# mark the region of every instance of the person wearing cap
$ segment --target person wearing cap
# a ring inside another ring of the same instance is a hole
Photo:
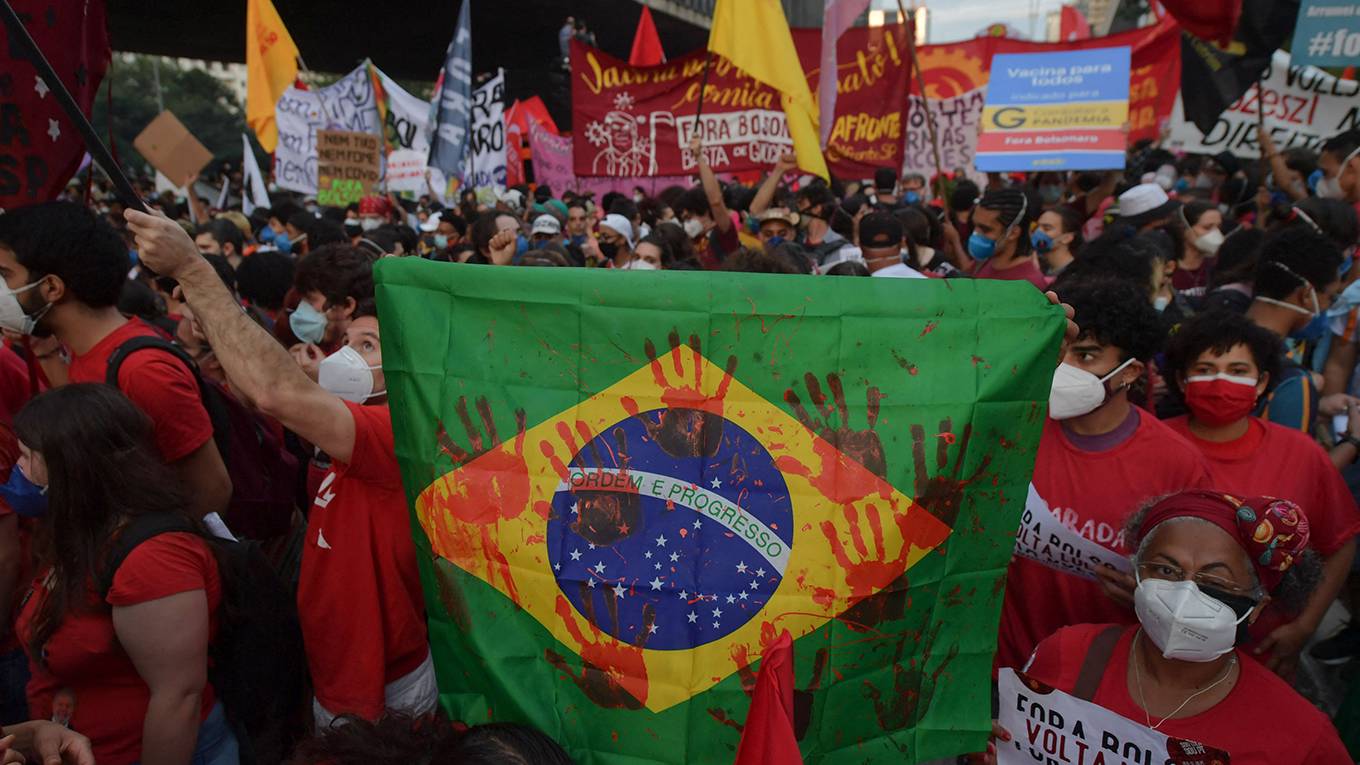
[[[549,243],[561,244],[561,225],[557,218],[550,214],[545,213],[535,218],[531,231],[531,247],[540,248]]]
[[[1316,574],[1316,559],[1308,550],[1312,523],[1294,502],[1265,496],[1242,497],[1220,491],[1192,490],[1166,496],[1130,517],[1124,532],[1134,552],[1136,626],[1087,624],[1060,629],[1039,644],[1025,671],[1033,679],[1094,703],[1169,736],[1191,739],[1226,753],[1234,765],[1328,765],[1353,762],[1329,719],[1295,691],[1242,650],[1248,626],[1258,621],[1268,603],[1296,604],[1308,599],[1310,574]]]
[[[599,231],[595,248],[601,260],[600,265],[606,267],[624,267],[633,260],[633,238],[634,234],[631,222],[621,214],[607,214],[599,225]]]
[[[389,202],[385,197],[377,195],[367,195],[360,200],[358,213],[362,231],[366,233],[390,222],[391,206]]]
[[[890,167],[880,167],[875,170],[874,177],[874,189],[877,206],[886,209],[890,209],[898,204],[897,189],[897,172]]]
[[[1047,290],[1048,282],[1033,251],[1030,234],[1030,224],[1039,214],[1038,204],[1030,200],[1028,194],[1017,188],[1007,188],[988,192],[979,199],[971,214],[972,232],[967,243],[968,252],[976,264],[973,274],[975,278],[1028,281],[1041,291]]]
[[[923,279],[928,277],[904,263],[902,255],[906,240],[904,227],[892,213],[878,211],[869,213],[862,218],[859,225],[859,240],[863,259],[872,276],[885,277]]]
[[[1280,338],[1242,316],[1227,312],[1208,312],[1184,322],[1167,346],[1165,368],[1171,390],[1185,402],[1189,414],[1164,421],[1205,457],[1213,487],[1242,495],[1268,494],[1290,498],[1301,507],[1311,526],[1312,546],[1324,559],[1323,576],[1313,597],[1300,609],[1270,608],[1252,628],[1252,653],[1268,667],[1288,678],[1304,644],[1311,638],[1345,581],[1355,552],[1355,535],[1360,532],[1360,510],[1328,453],[1308,434],[1252,415],[1253,411],[1280,367]],[[1334,447],[1347,459],[1355,459],[1360,453],[1354,441]],[[1348,410],[1350,433],[1360,433],[1360,407]]]
[[[1126,225],[1142,232],[1165,226],[1175,218],[1182,202],[1170,198],[1164,190],[1156,183],[1143,183],[1132,187],[1117,197],[1118,216],[1115,221],[1115,225]]]
[[[757,219],[759,223],[758,236],[762,244],[768,249],[772,249],[786,241],[792,241],[796,235],[799,219],[799,215],[785,207],[771,207],[758,214]]]

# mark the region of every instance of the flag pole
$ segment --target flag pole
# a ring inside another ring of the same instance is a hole
[[[706,89],[709,77],[712,55],[711,51],[706,50],[704,67],[701,79],[701,87],[699,95],[695,120],[695,129],[697,135],[701,128],[701,121]],[[700,137],[702,141],[702,135]]]
[[[112,157],[108,149],[99,138],[73,97],[24,26],[8,0],[0,0],[1,19],[9,32],[9,39],[34,66],[39,75],[82,137],[91,156],[113,183],[116,193],[127,207],[145,212],[146,208],[137,193]]]
[[[897,0],[899,11],[904,20],[909,19],[913,22],[906,35],[909,56],[917,83],[926,117],[925,121],[931,143],[936,170],[936,183],[935,192],[942,201],[946,214],[952,213],[948,195],[943,193],[944,175],[935,121],[928,102],[926,87],[916,50],[914,8],[912,14],[908,14],[901,0]]]

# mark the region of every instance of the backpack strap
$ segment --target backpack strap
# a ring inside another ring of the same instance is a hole
[[[1086,701],[1092,701],[1094,697],[1113,654],[1115,648],[1125,628],[1120,625],[1110,625],[1099,633],[1091,643],[1079,672],[1072,695]]]
[[[230,419],[215,388],[201,376],[198,365],[182,347],[159,336],[144,335],[128,339],[115,348],[107,361],[105,384],[118,388],[118,377],[121,367],[128,357],[134,353],[148,349],[157,349],[170,354],[184,364],[194,379],[199,393],[199,397],[213,428],[213,437],[225,466],[229,457],[228,449],[232,432]]]
[[[183,348],[158,336],[143,335],[128,339],[115,348],[107,363],[105,383],[118,388],[118,376],[122,365],[131,354],[147,349],[155,348],[168,353],[180,360],[189,369],[202,392],[203,384],[197,365]]]
[[[165,533],[183,532],[198,533],[194,526],[187,518],[175,513],[160,512],[147,514],[135,517],[128,522],[113,540],[97,583],[101,598],[106,598],[111,588],[117,570],[136,547],[148,540]]]

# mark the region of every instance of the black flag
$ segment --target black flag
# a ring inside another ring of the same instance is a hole
[[[1184,31],[1181,39],[1182,73],[1181,90],[1185,116],[1207,135],[1221,114],[1249,88],[1269,65],[1273,54],[1292,34],[1299,9],[1300,0],[1244,0],[1241,16],[1232,42],[1225,48],[1197,38]]]

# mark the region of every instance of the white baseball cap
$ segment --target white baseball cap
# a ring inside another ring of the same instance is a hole
[[[558,235],[561,231],[561,224],[555,217],[549,214],[543,214],[535,218],[531,231],[531,235],[536,234]]]
[[[634,234],[632,225],[629,219],[620,214],[613,213],[605,216],[600,225],[608,228],[623,236],[630,250],[634,245]]]

